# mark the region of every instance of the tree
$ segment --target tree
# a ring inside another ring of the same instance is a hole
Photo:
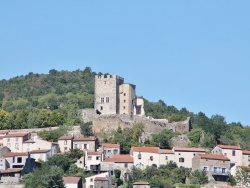
[[[238,166],[236,168],[236,174],[235,178],[238,186],[239,185],[249,187],[250,185],[250,174],[249,176],[250,171],[249,171],[248,167],[244,167]]]
[[[58,154],[56,155],[55,155],[49,158],[47,162],[48,165],[53,166],[57,166],[61,168],[64,172],[67,172],[69,168],[71,163],[72,163],[71,159],[66,156],[67,155]]]
[[[193,184],[197,184],[202,185],[208,183],[208,178],[206,172],[207,171],[202,171],[196,170],[192,172],[191,171],[190,178],[190,183]]]
[[[80,124],[81,134],[87,137],[89,136],[93,136],[92,127],[92,122],[85,122],[87,123],[81,122]]]

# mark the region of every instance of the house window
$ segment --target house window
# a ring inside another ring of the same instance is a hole
[[[74,144],[74,149],[77,149],[77,144]]]
[[[214,167],[213,172],[216,173],[218,172],[218,168],[216,167]]]
[[[123,106],[123,109],[126,109],[126,106]]]
[[[108,153],[112,152],[110,151],[112,150],[108,150]]]
[[[124,103],[126,103],[126,100],[124,100]]]
[[[64,151],[67,151],[67,147],[64,147]]]
[[[250,154],[248,157],[248,161],[250,161]]]
[[[224,156],[227,156],[227,153],[224,153]]]
[[[67,145],[67,140],[64,140],[64,145]]]
[[[101,103],[104,103],[104,97],[101,98]]]
[[[232,151],[232,156],[235,156],[236,154],[235,150]]]
[[[7,138],[7,142],[10,142],[10,138]]]
[[[84,149],[88,149],[88,148],[87,144],[84,144]]]
[[[165,160],[168,160],[168,156],[165,156]]]
[[[17,143],[15,143],[15,149],[19,150],[19,144]]]
[[[96,156],[96,160],[100,160],[100,156]]]
[[[124,93],[124,96],[126,96],[126,93]]]
[[[109,103],[109,97],[106,97],[106,103]]]
[[[18,157],[17,159],[17,163],[22,163],[22,157]]]
[[[128,168],[128,163],[125,163],[124,166],[126,168]]]
[[[92,156],[88,156],[88,160],[92,160]]]
[[[184,162],[184,158],[179,158],[179,162],[183,163]]]
[[[222,168],[222,173],[225,174],[226,172],[226,168]]]
[[[103,110],[103,106],[102,107],[101,105],[100,110]]]
[[[150,160],[153,161],[153,156],[150,156]]]
[[[141,153],[138,154],[138,159],[141,159]]]
[[[90,188],[93,188],[93,185],[90,185]],[[93,181],[93,180],[92,179],[92,181]]]
[[[92,179],[91,177],[90,182],[93,182],[93,178]]]
[[[118,154],[118,150],[116,149],[114,149],[114,155]]]
[[[16,142],[18,142],[18,138],[16,138]]]
[[[204,168],[203,166],[203,171],[207,171],[206,172],[208,171],[208,167],[206,165]]]

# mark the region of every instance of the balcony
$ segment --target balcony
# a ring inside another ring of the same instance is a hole
[[[229,176],[229,172],[216,171],[212,171],[212,175],[216,176],[215,175],[225,176]]]

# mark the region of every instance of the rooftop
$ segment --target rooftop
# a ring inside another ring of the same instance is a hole
[[[1,170],[1,173],[11,173],[20,172],[24,169],[22,168],[9,168],[6,170]]]
[[[178,147],[174,147],[173,149],[174,151],[178,151],[193,152],[205,152],[205,149],[203,148],[186,148]]]
[[[30,151],[31,154],[40,153],[46,153],[50,151],[50,149],[46,149],[42,150],[34,150]]]
[[[27,133],[19,133],[13,132],[15,133],[11,132],[13,133],[8,132],[10,133],[2,137],[5,138],[18,137],[23,137],[29,134],[30,133],[25,132]]]
[[[87,155],[102,155],[102,152],[87,152]]]
[[[244,150],[242,151],[244,156],[244,153],[246,155],[250,155],[250,150]]]
[[[129,155],[115,155],[111,158],[108,158],[104,159],[103,163],[104,162],[108,162],[123,163],[133,163],[134,159],[133,161],[133,157],[128,154]]]
[[[26,152],[11,152],[4,154],[3,157],[8,157],[21,156],[28,156],[28,153]]]
[[[78,183],[79,182],[81,178],[79,177],[63,177],[63,180],[65,184],[76,183]]]
[[[205,159],[218,160],[226,161],[230,161],[231,160],[223,155],[209,154],[197,154],[199,155],[201,159]]]
[[[108,181],[108,178],[106,177],[96,177],[94,181]]]
[[[160,149],[160,153],[163,154],[173,154],[175,153],[171,150],[165,149]]]
[[[120,148],[120,145],[118,144],[114,144],[104,143],[103,142],[102,147],[113,148]]]
[[[58,140],[70,140],[74,138],[73,136],[69,136],[63,135],[65,136],[61,136]]]
[[[146,146],[141,147],[137,147],[133,146],[132,148],[131,146],[131,151],[136,152],[140,152],[155,153],[159,153],[160,150],[159,147],[144,147]]]
[[[233,145],[217,145],[217,147],[219,147],[223,149],[228,149],[239,150],[243,149],[239,146]]]
[[[97,139],[94,137],[82,137],[78,138],[74,138],[73,141],[94,141]]]

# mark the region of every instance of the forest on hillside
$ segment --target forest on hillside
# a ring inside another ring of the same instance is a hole
[[[37,74],[31,72],[24,76],[19,76],[6,80],[0,80],[0,129],[42,128],[62,125],[69,126],[80,124],[79,109],[88,108],[93,108],[94,104],[94,78],[96,74],[103,74],[92,71],[90,67],[86,67],[84,70],[66,71],[59,71],[54,69],[50,70],[48,74]],[[244,148],[250,148],[250,128],[238,122],[227,123],[222,115],[214,115],[208,118],[202,111],[196,114],[187,110],[186,108],[178,109],[175,106],[167,105],[164,101],[152,102],[145,99],[145,111],[147,116],[151,116],[155,118],[166,118],[171,122],[183,120],[190,116],[191,120],[191,130],[188,136],[191,141],[193,146],[213,147],[216,143],[231,144],[239,144]]]

